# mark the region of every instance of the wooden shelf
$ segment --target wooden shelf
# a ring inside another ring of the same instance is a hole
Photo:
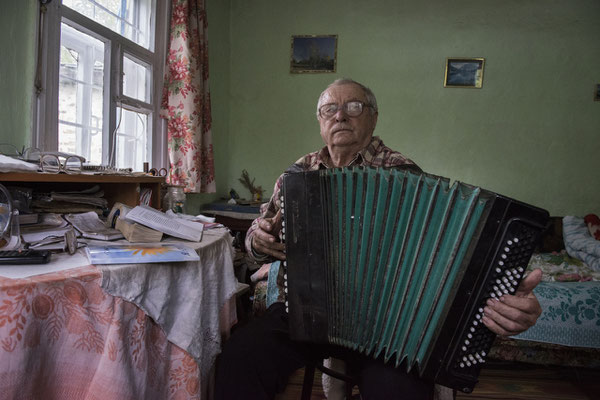
[[[95,184],[99,185],[104,192],[110,208],[117,201],[132,207],[139,204],[140,191],[147,188],[152,190],[151,201],[150,205],[155,208],[161,208],[160,189],[166,178],[143,175],[138,176],[116,175],[67,174],[53,174],[29,172],[25,173],[12,172],[8,173],[0,173],[0,182],[6,185],[30,187],[39,191],[62,191],[81,190]]]

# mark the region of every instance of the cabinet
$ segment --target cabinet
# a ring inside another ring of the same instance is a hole
[[[97,184],[101,187],[108,202],[109,208],[117,201],[132,207],[138,205],[141,190],[148,188],[151,192],[150,206],[160,209],[161,205],[161,196],[160,189],[165,180],[164,177],[147,176],[103,175],[77,174],[52,174],[31,172],[23,173],[12,172],[8,173],[0,173],[0,183],[6,186],[19,186],[30,187],[38,191],[64,191],[81,190]]]

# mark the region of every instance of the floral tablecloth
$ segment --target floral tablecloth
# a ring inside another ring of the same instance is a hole
[[[79,268],[21,279],[0,278],[0,397],[10,399],[101,399],[105,400],[148,399],[197,399],[202,397],[200,371],[196,362],[190,355],[168,341],[162,329],[139,308],[133,304],[105,293],[101,288],[102,272],[93,265]]]

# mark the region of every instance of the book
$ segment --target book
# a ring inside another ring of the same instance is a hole
[[[137,245],[104,245],[102,246],[90,245],[85,248],[86,254],[91,264],[120,264],[143,263],[160,263],[171,262],[198,261],[199,257],[195,250],[186,246],[179,244],[172,244]]]
[[[122,233],[118,230],[113,228],[107,228],[104,222],[101,221],[95,212],[85,212],[87,213],[67,214],[63,217],[69,222],[80,232],[83,237],[92,239],[103,240],[111,240],[120,239],[124,237]]]
[[[135,207],[131,210],[122,218],[129,222],[134,222],[162,232],[174,237],[197,242],[201,241],[203,232],[203,224],[196,222],[188,221],[183,218],[171,217],[162,212],[147,206],[142,205]]]
[[[129,222],[120,216],[116,221],[115,228],[120,231],[129,242],[139,243],[160,242],[164,233],[135,222]]]

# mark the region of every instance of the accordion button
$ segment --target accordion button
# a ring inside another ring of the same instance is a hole
[[[284,274],[284,279],[287,280],[287,274]],[[285,266],[285,265],[284,264],[284,266]]]
[[[504,262],[503,261],[499,261],[498,264],[500,266],[504,266]]]
[[[507,259],[507,255],[506,254],[502,254],[501,257],[503,259]]]
[[[467,360],[466,364],[469,368],[472,364],[468,361]]]
[[[466,346],[462,346],[461,350],[462,348],[462,351],[466,351],[467,349],[467,347]]]
[[[516,237],[512,239],[514,240],[513,241],[516,243],[520,242],[518,241],[520,240]]]
[[[510,248],[509,247],[505,247],[504,250],[506,252],[510,252]]]
[[[460,364],[460,368],[464,368],[465,366],[465,364],[461,362]]]
[[[522,273],[523,271],[524,273],[524,268],[523,267],[519,267],[517,268],[518,272]]]
[[[495,270],[495,272],[499,274],[500,273],[503,271],[501,269],[497,267]]]
[[[507,242],[507,243],[509,246],[513,244],[513,241],[509,239]]]

